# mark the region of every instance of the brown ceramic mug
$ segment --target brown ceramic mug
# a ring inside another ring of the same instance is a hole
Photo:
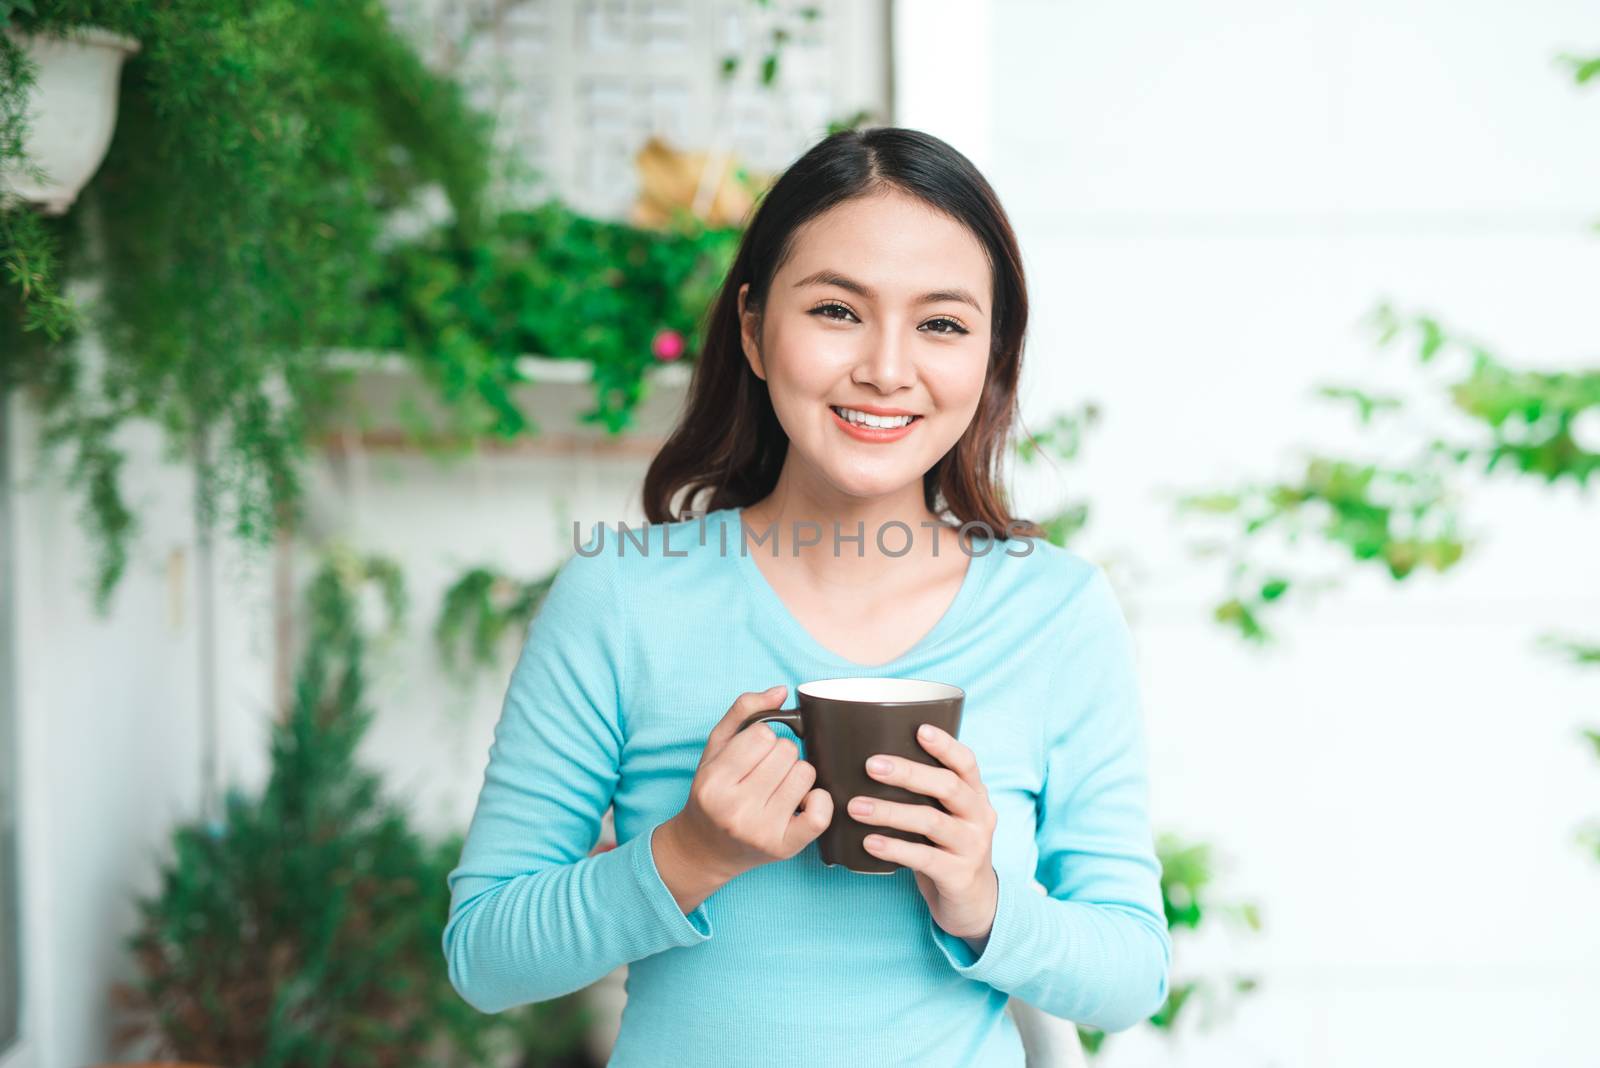
[[[740,731],[759,722],[783,722],[802,740],[803,757],[816,768],[816,785],[828,791],[834,802],[834,818],[817,840],[822,861],[864,874],[892,874],[903,865],[872,855],[862,842],[870,832],[922,844],[932,844],[926,835],[857,821],[846,811],[850,798],[861,796],[942,807],[935,798],[875,779],[866,770],[865,761],[874,754],[892,755],[938,767],[943,766],[915,737],[921,723],[930,723],[958,738],[965,691],[953,685],[916,679],[885,677],[845,677],[810,681],[797,686],[798,708],[758,713],[744,719]]]

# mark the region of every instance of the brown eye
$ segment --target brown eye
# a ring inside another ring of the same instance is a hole
[[[946,318],[940,318],[923,325],[931,326],[940,323],[948,325],[952,329],[938,330],[932,332],[949,336],[964,334],[968,333],[969,331],[953,320]]]
[[[829,303],[818,306],[809,313],[815,315],[831,310],[837,310],[854,317],[848,308],[841,304],[835,303]],[[835,321],[843,321],[834,316],[828,315],[821,315],[821,317]]]

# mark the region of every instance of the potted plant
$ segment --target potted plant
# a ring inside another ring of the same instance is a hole
[[[20,159],[8,159],[0,175],[0,188],[5,194],[38,204],[46,214],[61,215],[68,209],[105,156],[115,123],[120,75],[123,60],[141,47],[135,39],[94,26],[67,27],[55,33],[23,33],[9,24],[12,12],[32,13],[32,0],[0,0],[0,27],[21,50],[34,73],[26,95],[26,113],[14,116],[20,123]]]
[[[555,1068],[573,1063],[587,1021],[573,996],[492,1014],[479,1013],[454,992],[440,948],[449,902],[448,874],[460,857],[460,835],[436,839],[417,831],[409,806],[359,759],[359,746],[376,712],[366,699],[369,644],[398,634],[407,602],[402,575],[392,561],[335,548],[327,554],[305,591],[305,621],[293,705],[270,723],[270,772],[261,790],[231,789],[222,819],[187,821],[173,829],[155,893],[137,899],[138,925],[127,941],[138,974],[112,988],[118,1015],[113,1043],[119,1055],[181,1059],[184,1065],[152,1064],[141,1068],[320,1065],[402,1068],[433,1064],[464,1068]],[[373,628],[363,620],[363,599],[370,590],[382,600],[384,618]]]

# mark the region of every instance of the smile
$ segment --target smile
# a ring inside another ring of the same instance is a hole
[[[905,416],[878,416],[848,408],[829,405],[835,424],[857,440],[879,443],[897,440],[907,434],[923,417],[919,415]]]

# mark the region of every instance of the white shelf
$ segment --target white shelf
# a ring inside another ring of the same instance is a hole
[[[485,453],[611,457],[632,461],[651,458],[660,449],[671,426],[672,413],[683,405],[693,366],[681,363],[660,364],[646,370],[653,396],[635,410],[636,426],[620,434],[610,434],[595,426],[579,426],[570,418],[576,405],[587,402],[593,375],[592,361],[525,355],[516,360],[516,369],[534,389],[527,399],[531,417],[543,427],[536,434],[509,441],[484,441],[474,446]],[[328,353],[329,364],[359,374],[359,389],[369,400],[378,398],[380,408],[389,408],[406,394],[427,396],[415,363],[401,352],[368,350],[334,350]],[[328,452],[415,452],[419,445],[408,432],[392,426],[349,427],[331,429],[319,442]],[[539,387],[560,387],[543,396]],[[578,391],[583,397],[573,397],[568,391]]]
[[[567,359],[525,354],[515,361],[517,372],[530,382],[540,384],[587,385],[593,380],[593,362],[585,359]],[[407,358],[401,353],[354,350],[336,350],[330,354],[330,362],[336,367],[402,376],[415,375],[415,369]],[[688,384],[693,368],[685,362],[658,363],[647,371],[647,377],[654,384],[669,388],[681,388]]]

